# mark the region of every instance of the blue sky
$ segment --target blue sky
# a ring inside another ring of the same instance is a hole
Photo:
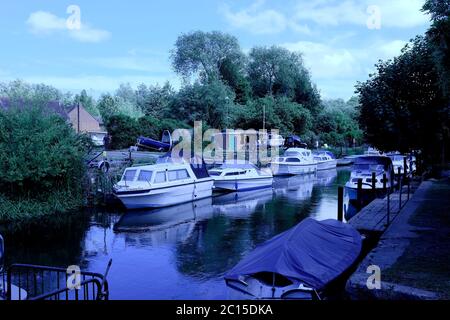
[[[169,56],[177,37],[182,33],[197,30],[209,31],[218,30],[229,33],[237,37],[244,51],[248,51],[252,46],[278,45],[301,52],[315,82],[324,98],[348,98],[353,94],[356,81],[365,80],[379,59],[387,59],[397,55],[404,44],[415,35],[424,33],[429,25],[429,19],[420,12],[423,0],[288,0],[281,1],[267,0],[216,1],[208,0],[173,1],[134,0],[86,1],[82,0],[10,1],[0,0],[0,81],[7,81],[19,78],[30,82],[45,83],[67,91],[77,92],[84,88],[97,96],[102,92],[113,91],[122,83],[139,84],[162,84],[168,80],[177,88],[181,82],[171,69]],[[67,11],[68,5],[76,5],[80,8],[81,24],[79,29],[68,29],[66,22],[70,15]]]

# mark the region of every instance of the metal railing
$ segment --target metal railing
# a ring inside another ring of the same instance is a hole
[[[109,300],[109,289],[106,277],[109,271],[112,261],[111,259],[108,264],[104,275],[86,271],[79,271],[80,282],[73,289],[66,285],[70,275],[65,268],[52,267],[26,264],[13,264],[3,273],[2,278],[3,288],[6,300]]]

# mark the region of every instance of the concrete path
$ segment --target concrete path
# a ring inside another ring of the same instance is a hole
[[[413,196],[381,237],[377,247],[371,251],[348,281],[347,290],[354,299],[450,299],[450,181],[447,177],[439,181],[426,181],[422,183]],[[379,266],[381,273],[381,288],[369,290],[367,286],[367,280],[372,273],[367,273],[368,266]]]

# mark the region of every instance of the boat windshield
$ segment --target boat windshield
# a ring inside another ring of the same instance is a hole
[[[149,182],[151,180],[153,172],[148,170],[142,170],[139,172],[138,179],[136,180],[140,181]]]
[[[287,157],[292,156],[300,156],[301,154],[300,152],[294,151],[289,151],[285,152],[284,156],[289,156]]]
[[[126,170],[123,175],[122,180],[125,181],[133,181],[136,175],[137,170]]]
[[[384,171],[384,166],[379,164],[356,164],[353,166],[353,170],[356,171],[364,171],[377,172]]]

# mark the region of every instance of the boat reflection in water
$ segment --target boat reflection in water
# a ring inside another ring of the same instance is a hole
[[[317,172],[315,180],[315,185],[317,186],[321,186],[325,187],[330,186],[334,184],[336,179],[337,179],[337,169],[330,169],[328,170],[322,170]]]
[[[278,177],[274,179],[274,193],[278,196],[283,196],[289,199],[296,201],[303,200],[307,199],[311,197],[315,180],[316,174],[308,174],[306,175],[300,175],[288,177]]]
[[[156,231],[148,233],[157,235],[157,231],[164,231],[163,237],[168,239],[167,230],[172,228],[176,234],[184,237],[188,237],[190,231],[197,222],[205,219],[209,219],[213,215],[212,202],[212,198],[208,198],[196,201],[159,209],[149,210],[130,211],[124,214],[114,226],[114,231],[119,232],[142,231]]]
[[[273,192],[272,188],[264,189],[224,194],[214,197],[213,202],[213,206],[214,214],[221,214],[225,215],[230,218],[248,217],[255,212],[258,206],[261,206],[268,202],[272,200],[273,196]]]

